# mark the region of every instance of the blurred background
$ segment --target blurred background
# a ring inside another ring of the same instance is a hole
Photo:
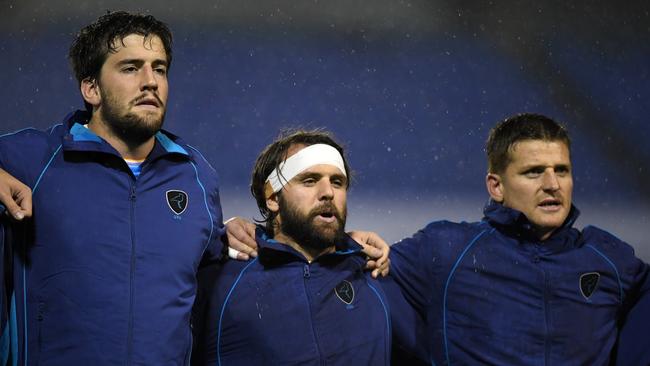
[[[519,112],[542,113],[565,123],[573,138],[574,202],[583,212],[577,226],[598,225],[634,245],[639,256],[650,262],[650,133],[646,125],[650,109],[650,4],[645,1],[612,2],[522,1],[348,0],[223,1],[187,0],[181,2],[141,1],[1,0],[0,17],[0,134],[29,126],[43,128],[58,122],[69,112],[84,106],[66,59],[67,50],[77,30],[108,10],[128,10],[151,14],[168,23],[174,32],[174,58],[170,74],[170,97],[165,127],[201,150],[220,173],[224,216],[259,217],[248,188],[254,158],[285,127],[326,127],[345,144],[355,177],[349,196],[349,227],[378,231],[391,243],[415,232],[430,220],[479,221],[487,196],[484,184],[486,169],[484,143],[490,128],[499,120]]]

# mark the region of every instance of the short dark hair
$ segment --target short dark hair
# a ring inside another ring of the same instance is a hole
[[[567,130],[559,123],[548,117],[539,114],[523,113],[505,119],[497,124],[490,132],[486,145],[486,150],[488,161],[488,172],[493,173],[503,173],[511,161],[510,156],[510,152],[516,143],[527,140],[559,141],[564,143],[570,151],[570,139]]]
[[[275,218],[276,214],[268,209],[266,205],[265,184],[268,176],[284,162],[287,158],[288,151],[292,145],[303,144],[308,146],[316,144],[326,144],[335,148],[341,155],[343,159],[346,174],[348,178],[346,187],[349,187],[351,174],[344,152],[343,147],[335,141],[333,135],[329,132],[322,129],[307,130],[299,129],[288,129],[281,132],[274,142],[269,145],[261,152],[256,161],[253,169],[251,181],[251,192],[257,203],[258,207],[263,219],[257,221],[266,225],[267,232],[273,233],[272,223]],[[281,191],[276,194],[280,195]]]
[[[81,29],[76,38],[71,45],[68,56],[75,76],[79,84],[85,79],[97,80],[102,67],[108,56],[108,52],[116,52],[118,41],[122,43],[124,38],[132,34],[137,34],[147,38],[154,35],[160,38],[166,53],[168,69],[171,65],[172,55],[172,33],[166,24],[149,15],[135,14],[123,11],[115,11],[101,16],[93,23]],[[92,106],[85,102],[87,111],[92,111]]]

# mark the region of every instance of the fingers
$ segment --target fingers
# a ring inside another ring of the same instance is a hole
[[[250,259],[249,255],[245,253],[243,253],[231,247],[228,247],[228,256],[232,259],[240,260],[242,261],[246,261]]]
[[[391,263],[390,259],[388,259],[385,266],[381,271],[382,278],[383,277],[385,277],[389,275],[390,269],[390,263]]]
[[[376,233],[355,231],[350,233],[351,237],[363,246],[363,251],[368,257],[368,261],[366,265],[367,269],[372,270],[371,276],[376,279],[380,275],[384,277],[388,275],[390,264],[389,256],[390,248],[388,244],[380,237]]]
[[[380,264],[374,260],[368,260],[366,264],[366,269],[372,270],[371,275],[373,278],[377,278],[380,276],[385,277],[389,274],[390,270],[390,259],[388,259]]]
[[[18,193],[16,202],[20,205],[20,210],[16,212],[14,216],[18,215],[29,218],[32,217],[32,192],[30,188],[26,185],[22,185],[23,187]]]
[[[23,219],[24,215],[17,204],[12,199],[8,199],[4,196],[0,194],[0,202],[2,202],[0,205],[0,212],[1,212],[19,221]]]
[[[364,247],[363,252],[370,257],[374,259],[384,258],[388,258],[389,246],[380,236],[373,232],[355,231],[348,233],[353,239],[359,243]]]
[[[383,256],[383,252],[381,249],[373,247],[374,246],[366,245],[362,244],[363,248],[363,252],[369,257],[374,259],[378,259],[382,257]]]
[[[12,176],[4,170],[0,169],[0,203],[4,206],[6,210],[14,219],[19,220],[32,216],[32,193],[30,188]]]
[[[375,260],[375,265],[378,270],[377,273],[381,273],[386,272],[389,266],[389,256],[390,248],[387,243],[376,234],[371,232],[372,233],[368,233],[368,239],[367,244],[373,247],[368,247],[364,248],[364,252],[370,257]]]
[[[229,249],[229,256],[232,258],[242,260],[246,260],[257,256],[257,244],[255,240],[255,225],[242,218],[235,217],[225,221],[227,238]]]
[[[31,217],[32,213],[31,206],[31,190],[25,186],[28,192],[22,192],[20,193],[27,196],[27,198],[18,199],[8,192],[4,191],[0,192],[0,202],[4,207],[7,213],[13,218],[18,221],[22,220],[26,217]],[[20,204],[22,204],[23,208]]]
[[[383,277],[385,277],[389,274],[390,270],[390,259],[388,259],[382,263],[378,268],[373,271],[374,274],[375,272],[377,276],[373,277],[376,278],[379,274]]]
[[[256,242],[254,248],[250,242],[244,242],[240,240],[237,236],[227,233],[227,238],[229,250],[229,254],[232,258],[236,259],[247,260],[251,257],[257,257],[257,250]]]
[[[368,270],[371,270],[371,276],[376,279],[378,277],[379,271],[379,270],[375,261],[371,259],[366,262],[366,267],[364,267]]]

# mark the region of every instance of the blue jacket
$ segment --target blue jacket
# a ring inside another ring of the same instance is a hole
[[[626,319],[619,336],[619,342],[617,350],[617,360],[616,364],[621,366],[636,365],[650,365],[650,284],[644,290],[642,296],[626,316]]]
[[[116,150],[83,126],[89,115],[78,111],[45,132],[29,129],[0,137],[0,166],[32,188],[34,218],[27,223],[4,225],[12,234],[12,240],[3,246],[12,251],[9,263],[12,267],[8,284],[10,318],[8,335],[11,341],[11,358],[14,365],[189,365],[192,341],[190,322],[191,308],[196,294],[196,274],[202,258],[219,257],[221,250],[220,236],[223,229],[216,174],[198,152],[167,132],[157,133],[154,148],[143,164],[137,180]]]
[[[360,254],[361,247],[350,239],[336,247],[336,252],[319,257],[311,263],[291,247],[269,239],[258,228],[259,257],[249,262],[233,261],[200,272],[199,281],[200,289],[194,311],[194,327],[196,343],[192,363],[199,365],[388,365],[390,360],[391,327],[388,304],[381,286],[364,272],[365,260]]]
[[[420,341],[430,354],[431,363],[437,365],[607,365],[616,341],[619,322],[629,305],[635,301],[639,286],[648,279],[648,265],[635,257],[631,247],[610,234],[594,227],[587,227],[582,232],[571,227],[579,213],[574,207],[564,225],[543,242],[537,240],[527,219],[522,213],[492,202],[485,207],[485,217],[481,222],[471,223],[433,222],[413,236],[394,245],[391,252],[391,273],[417,311],[426,319],[426,329]]]

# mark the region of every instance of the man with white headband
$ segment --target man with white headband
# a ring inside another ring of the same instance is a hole
[[[257,226],[256,237],[259,255],[249,262],[231,260],[220,266],[209,267],[199,273],[199,289],[193,315],[196,344],[192,355],[194,364],[244,364],[248,365],[319,364],[351,365],[358,364],[386,365],[390,363],[391,327],[389,307],[408,309],[407,303],[392,296],[388,303],[386,288],[364,271],[365,259],[361,252],[362,247],[345,234],[347,188],[349,184],[349,170],[341,147],[327,133],[320,131],[298,131],[281,137],[265,149],[257,159],[252,176],[251,191],[256,200],[265,226]]]
[[[610,233],[592,226],[580,230],[572,226],[580,213],[572,202],[573,184],[569,134],[565,128],[554,120],[542,115],[525,113],[506,118],[491,130],[486,145],[488,171],[485,181],[490,199],[485,207],[483,220],[472,223],[464,222],[434,221],[413,235],[394,244],[391,249],[391,274],[415,310],[424,320],[401,317],[401,311],[391,311],[395,318],[392,326],[412,329],[430,365],[608,365],[614,363],[618,339],[618,365],[648,365],[650,358],[646,334],[650,307],[650,266],[635,256],[631,247]],[[229,232],[239,222],[234,219],[228,226]],[[619,339],[619,328],[625,323]]]

